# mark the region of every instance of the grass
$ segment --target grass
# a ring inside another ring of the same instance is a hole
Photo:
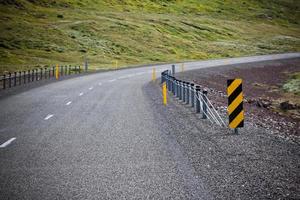
[[[123,1],[111,0],[94,1],[64,0],[57,1],[53,0],[2,0],[0,4],[0,73],[17,70],[33,68],[40,65],[69,64],[83,64],[84,58],[88,58],[90,65],[94,68],[112,68],[117,59],[120,66],[203,59],[288,52],[300,51],[299,0],[251,0],[245,1],[225,0],[172,0],[168,1],[132,0]]]
[[[283,86],[284,91],[296,94],[296,95],[300,96],[300,72],[296,72],[298,73],[294,73],[288,81]]]

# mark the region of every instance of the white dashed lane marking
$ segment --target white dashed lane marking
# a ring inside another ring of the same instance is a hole
[[[111,79],[113,80],[109,80],[109,82],[113,82],[117,80],[115,79]]]
[[[85,93],[80,93],[79,96],[81,96]]]
[[[47,120],[53,117],[55,115],[51,114],[49,114],[43,119],[46,120]]]
[[[10,139],[4,143],[0,145],[0,148],[5,148],[7,146],[16,139],[15,137]]]
[[[89,90],[92,90],[93,88],[94,87],[90,87]]]
[[[71,101],[70,101],[65,104],[68,105],[69,105],[73,102]]]
[[[124,79],[128,77],[126,76],[122,76],[118,77],[118,79]]]

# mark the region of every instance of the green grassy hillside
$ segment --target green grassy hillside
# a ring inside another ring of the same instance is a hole
[[[122,66],[151,63],[214,58],[286,52],[300,51],[300,0],[214,0],[130,0],[126,1],[116,0],[55,0],[0,0],[0,72],[7,70],[12,71],[47,64],[82,64],[85,56],[87,56],[92,67],[111,67],[117,59]]]

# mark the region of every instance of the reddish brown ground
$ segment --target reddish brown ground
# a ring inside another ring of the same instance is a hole
[[[282,90],[282,86],[288,79],[290,74],[296,72],[300,72],[300,59],[293,59],[289,60],[275,61],[270,62],[246,64],[240,65],[226,66],[189,71],[177,75],[182,79],[189,80],[209,89],[209,97],[217,107],[222,107],[227,106],[227,98],[226,93],[227,79],[236,78],[243,78],[243,91],[245,99],[244,107],[246,112],[246,121],[250,121],[256,125],[275,131],[280,134],[291,137],[300,137],[300,110],[299,108],[287,111],[281,110],[279,104],[284,101],[289,101],[296,105],[300,105],[300,97],[293,94],[287,93]],[[270,103],[271,105],[266,108],[258,106],[261,102]]]

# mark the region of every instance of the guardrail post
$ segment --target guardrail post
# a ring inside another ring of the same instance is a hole
[[[35,69],[36,82],[37,80],[38,82],[38,69]]]
[[[176,81],[176,79],[174,76],[172,79],[172,92],[174,97],[175,95],[176,83],[175,85]]]
[[[175,97],[178,97],[178,81],[179,80],[175,79]]]
[[[186,84],[187,89],[186,92],[187,93],[186,96],[186,104],[189,104],[190,102],[190,84],[188,81]]]
[[[169,80],[168,73],[166,73],[165,78],[166,76],[166,81],[165,79],[166,84],[166,88],[169,89]]]
[[[3,78],[3,89],[6,89],[6,75],[4,73]]]
[[[67,66],[64,66],[65,71],[64,74],[67,75]]]
[[[8,76],[9,80],[9,88],[11,88],[11,72],[9,72],[9,78]]]
[[[40,80],[42,80],[42,72],[43,68],[40,68]]]
[[[23,74],[24,84],[26,84],[26,71],[23,71]]]
[[[47,77],[47,68],[45,66],[44,71],[44,77],[45,79],[50,78],[50,74],[49,72],[49,77]],[[50,73],[50,70],[49,71]]]
[[[187,82],[183,81],[183,102],[186,102],[186,83]]]
[[[169,86],[168,91],[171,91],[171,76],[168,76],[169,82]]]
[[[181,100],[183,100],[183,93],[184,85],[183,81],[181,81]]]
[[[196,113],[200,113],[200,86],[196,85],[196,98],[197,96],[196,101]]]
[[[175,73],[175,65],[172,65],[172,74],[174,77]]]
[[[22,74],[20,70],[19,72],[19,85],[21,85],[22,78]]]
[[[17,76],[17,72],[14,72],[14,86],[16,86]]]
[[[175,77],[173,77],[172,81],[173,79],[172,86],[172,91],[174,97],[175,95],[175,91],[176,83],[175,85],[176,81]]]
[[[28,81],[27,82],[29,83],[31,79],[30,76],[30,70],[27,71],[27,75]]]
[[[169,76],[169,92],[173,91],[172,90],[172,78],[173,77]]]
[[[54,75],[55,73],[55,67],[53,65],[52,70],[52,77],[56,76]]]
[[[63,76],[63,66],[60,66],[60,76]]]
[[[179,84],[179,100],[182,100],[182,82],[180,79]]]
[[[167,72],[167,85],[166,85],[169,92],[170,86],[170,78]]]
[[[173,76],[171,76],[170,79],[170,92],[173,92]]]
[[[195,98],[194,95],[194,83],[192,83],[190,84],[191,92],[191,105],[193,108],[195,104],[194,103]]]
[[[51,75],[51,71],[48,67],[48,77],[50,80]],[[47,68],[46,67],[46,69],[47,69]]]
[[[203,119],[207,119],[207,92],[208,94],[207,90],[203,90],[202,96],[203,100],[204,101],[202,105],[203,113],[203,118],[202,116]]]
[[[34,70],[32,70],[32,83],[34,80]]]
[[[181,82],[182,81],[178,80],[177,85],[178,97],[180,100],[181,90]]]
[[[175,96],[179,98],[179,80],[177,80],[176,83],[176,93],[177,95]]]

